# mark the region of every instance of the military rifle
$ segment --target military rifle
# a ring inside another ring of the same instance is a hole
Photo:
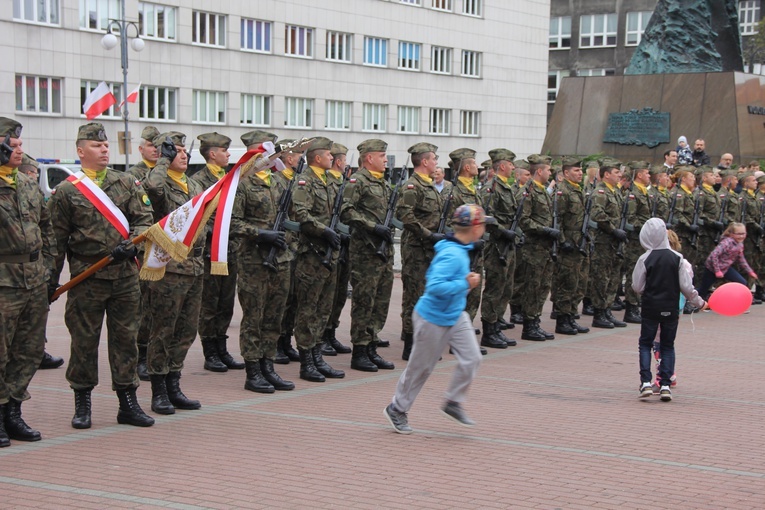
[[[697,248],[698,232],[699,225],[700,207],[701,193],[698,189],[695,194],[694,207],[694,211],[691,226],[696,228],[692,233],[690,243],[695,248]]]
[[[305,156],[301,156],[296,170],[292,178],[289,182],[286,189],[282,193],[280,197],[275,221],[272,230],[277,231],[285,231],[285,223],[288,219],[289,209],[292,202],[293,188],[298,175],[302,173],[306,162]],[[278,247],[272,246],[267,257],[263,262],[266,267],[273,272],[277,272],[277,268],[275,263]]]
[[[555,187],[553,190],[553,221],[552,228],[555,230],[559,230],[558,196],[563,193],[557,189],[558,185],[557,181]],[[557,261],[558,247],[559,243],[558,238],[554,238],[552,246],[550,252],[551,257],[554,262]]]
[[[338,190],[334,200],[332,214],[330,219],[329,228],[334,231],[337,231],[340,223],[340,215],[342,207],[343,194],[349,178],[351,167],[349,163],[344,170],[342,182]],[[332,246],[328,246],[325,253],[324,259],[322,259],[322,265],[331,271],[333,250]],[[343,249],[341,245],[340,250],[342,254]]]
[[[762,240],[765,235],[765,200],[761,200],[760,212],[759,225],[759,237],[758,242]]]
[[[627,189],[622,206],[619,226],[618,228],[626,233],[627,229],[627,220],[629,209],[629,204],[630,196],[633,192],[634,180],[630,182],[630,185]],[[624,246],[627,241],[619,241],[619,245],[617,251],[617,256],[620,258],[624,258]]]
[[[530,177],[528,182],[524,189],[521,197],[518,202],[515,215],[513,221],[509,230],[515,232],[518,226],[523,210],[523,206],[528,195],[530,194],[533,183],[533,178]],[[509,240],[503,248],[499,256],[500,263],[504,266],[507,265],[510,248],[514,246],[514,240]]]
[[[680,192],[676,188],[673,192],[673,197],[670,206],[667,222],[667,227],[671,229],[674,225],[673,224],[675,211],[678,198]]]
[[[589,241],[589,227],[593,195],[594,190],[586,193],[586,197],[584,208],[584,215],[581,230],[581,239],[578,248],[581,253],[586,256],[588,253],[587,244]]]
[[[660,191],[656,190],[656,194],[655,192],[653,196],[653,201],[651,209],[651,218],[657,217],[656,216],[658,203],[659,199],[659,195]]]
[[[728,201],[730,196],[726,194],[724,198],[723,198],[721,202],[720,215],[718,219],[719,223],[723,223],[725,217]],[[723,231],[718,230],[715,236],[714,241],[715,244],[719,243]]]
[[[407,172],[407,168],[409,161],[409,156],[401,170],[399,180],[389,198],[385,218],[382,224],[385,228],[390,228],[393,223],[396,206],[400,193],[401,188],[408,177]],[[383,262],[387,262],[389,258],[387,253],[388,249],[388,240],[383,239],[376,252],[376,254]]]
[[[741,211],[740,222],[744,225],[746,225],[746,219],[747,207],[748,207],[746,198],[741,203]],[[744,189],[743,193],[748,193],[748,191]]]
[[[452,176],[452,185],[450,189],[449,193],[444,203],[436,232],[441,234],[445,233],[446,227],[446,223],[448,218],[450,206],[453,199],[453,195],[455,186],[454,184],[458,177],[461,170],[462,166],[463,159],[461,159],[456,172]]]

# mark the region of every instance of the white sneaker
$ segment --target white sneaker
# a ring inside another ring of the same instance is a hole
[[[648,382],[642,382],[639,391],[639,398],[647,398],[653,395],[652,383]]]
[[[661,386],[660,391],[660,400],[663,401],[667,402],[672,400],[672,394],[671,392],[670,387],[665,385],[666,386]]]

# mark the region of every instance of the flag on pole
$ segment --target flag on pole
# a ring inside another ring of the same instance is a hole
[[[138,86],[131,92],[127,95],[126,99],[120,102],[121,103],[117,106],[120,110],[125,103],[126,102],[130,103],[134,103],[137,101],[140,90],[142,83],[143,82],[139,82]]]
[[[83,111],[89,121],[100,115],[117,102],[115,97],[106,83],[102,80],[98,85],[87,97],[83,106]]]

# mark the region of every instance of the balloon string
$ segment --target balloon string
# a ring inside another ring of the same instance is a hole
[[[692,325],[692,333],[695,333],[695,324],[693,319],[694,311],[692,311],[690,315],[690,321]]]

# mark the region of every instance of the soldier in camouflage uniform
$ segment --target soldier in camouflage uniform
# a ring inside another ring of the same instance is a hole
[[[653,201],[651,205],[652,211],[652,217],[657,217],[667,222],[671,203],[671,194],[669,187],[671,184],[671,180],[665,166],[654,166],[650,168],[651,187],[654,191],[653,197]]]
[[[760,226],[760,205],[765,202],[762,197],[757,195],[756,192],[758,186],[756,177],[751,173],[746,173],[741,176],[739,181],[742,188],[740,195],[741,201],[739,207],[740,213],[736,221],[745,225],[747,231],[747,235],[744,242],[744,254],[746,259],[756,274],[760,275],[763,269],[761,265],[762,261],[759,255],[760,249],[760,242],[763,232]],[[758,295],[759,288],[755,293],[755,297],[760,298]],[[760,283],[756,282],[758,288]]]
[[[384,326],[389,308],[393,281],[393,263],[394,259],[393,228],[384,224],[392,190],[383,177],[387,161],[387,143],[378,139],[369,139],[358,145],[361,161],[359,170],[350,180],[344,195],[342,219],[351,228],[350,255],[352,294],[351,323],[351,337],[353,345],[351,369],[375,373],[380,369],[394,369],[394,364],[382,358],[377,352],[377,336]]]
[[[494,348],[503,348],[516,345],[516,341],[506,337],[501,331],[499,322],[507,308],[508,296],[512,295],[513,279],[516,263],[516,231],[512,229],[516,215],[518,202],[509,179],[515,169],[514,162],[515,154],[507,149],[499,148],[489,151],[495,170],[495,174],[491,184],[482,190],[483,200],[479,205],[485,205],[487,213],[495,218],[496,223],[487,227],[490,236],[484,248],[484,265],[486,273],[482,297],[481,310],[482,332],[481,345]]]
[[[404,225],[404,231],[401,236],[402,278],[403,287],[402,304],[402,330],[401,337],[405,344],[401,359],[408,360],[413,344],[413,329],[411,317],[415,304],[424,291],[425,285],[425,274],[435,253],[434,248],[435,243],[445,238],[445,233],[437,232],[443,208],[443,198],[433,185],[432,175],[436,168],[438,159],[436,146],[425,142],[421,142],[409,147],[408,151],[411,155],[414,171],[403,187],[396,209],[396,218]]]
[[[153,126],[146,126],[141,133],[141,140],[138,146],[138,149],[141,156],[141,161],[129,168],[126,172],[131,175],[136,179],[142,182],[151,170],[156,166],[159,155],[159,151],[152,141],[160,134],[157,128]]]
[[[275,181],[270,169],[266,168],[256,173],[251,173],[242,179],[237,190],[231,218],[231,235],[237,238],[239,275],[238,294],[243,313],[239,340],[246,367],[245,390],[261,393],[272,393],[276,390],[286,391],[294,389],[294,383],[282,379],[274,370],[273,362],[280,333],[285,304],[289,293],[292,255],[285,240],[285,233],[271,230],[275,222],[282,190]],[[272,268],[264,265],[272,249],[277,249]]]
[[[21,133],[22,125],[13,119],[0,117],[0,246],[0,319],[3,325],[0,331],[0,447],[10,446],[10,439],[25,441],[37,441],[41,439],[40,432],[28,426],[21,415],[21,403],[31,397],[27,389],[43,357],[48,306],[48,288],[49,276],[54,266],[56,247],[51,225],[51,219],[36,181],[17,171],[23,157]]]
[[[509,329],[511,324],[523,324],[523,317],[520,291],[523,286],[525,277],[521,269],[521,252],[525,237],[519,227],[515,250],[515,260],[516,260],[512,286],[508,288],[510,294],[506,296],[511,309],[511,319],[508,324],[502,317],[499,319],[500,329]],[[524,160],[518,160],[514,162],[515,167],[515,179],[511,187],[517,203],[523,195],[524,190],[531,178],[528,162]]]
[[[143,412],[137,401],[136,392],[139,382],[136,374],[138,321],[140,298],[136,246],[129,240],[143,233],[152,223],[150,202],[140,183],[129,175],[109,169],[109,144],[103,126],[99,123],[90,123],[79,127],[77,138],[77,152],[85,176],[80,180],[88,179],[106,195],[103,204],[117,208],[127,221],[129,230],[127,239],[71,181],[67,180],[58,185],[48,203],[57,244],[56,268],[52,281],[57,284],[67,256],[71,277],[77,276],[99,260],[110,255],[113,261],[68,292],[64,319],[71,336],[71,354],[66,376],[75,394],[75,413],[71,424],[76,429],[91,428],[91,391],[98,383],[97,352],[105,312],[107,319],[109,362],[111,370],[112,388],[118,395],[120,408],[117,418],[118,423],[150,427],[155,421]]]
[[[558,270],[555,275],[553,285],[556,290],[556,299],[555,304],[557,312],[555,333],[571,335],[590,332],[588,328],[579,325],[575,320],[578,305],[583,296],[583,292],[589,269],[589,241],[582,236],[582,225],[584,221],[587,198],[582,187],[583,173],[580,159],[573,157],[567,157],[562,160],[563,180],[555,187],[558,194],[558,210],[561,234],[557,259]]]
[[[757,188],[755,195],[757,200],[758,207],[755,215],[755,219],[758,223],[757,235],[753,236],[756,248],[756,253],[754,257],[757,265],[761,268],[765,268],[765,236],[763,230],[763,226],[765,223],[765,175],[756,178]],[[761,276],[758,282],[759,289],[756,291],[759,295],[758,299],[765,298],[765,293],[762,289],[765,278]],[[758,272],[758,275],[763,274]]]
[[[345,233],[339,233],[341,240],[341,256],[338,261],[337,280],[330,317],[322,338],[322,355],[335,356],[339,353],[346,354],[351,352],[351,348],[344,345],[336,338],[336,330],[339,326],[341,314],[348,296],[348,284],[350,280],[350,262],[348,254],[350,239],[349,235]],[[348,150],[343,144],[333,143],[330,152],[333,158],[332,166],[327,173],[328,183],[333,189],[335,196],[339,191],[344,179],[344,173],[346,169],[346,157]]]
[[[593,160],[588,162],[585,174],[583,187],[585,195],[589,193],[594,198],[595,190],[599,176],[599,161]],[[594,271],[592,271],[592,252],[589,261],[590,266],[584,292],[584,296],[582,300],[582,315],[594,316],[594,309],[591,297],[593,292],[592,287],[592,281],[595,276]],[[594,248],[594,243],[590,242],[591,253]],[[595,238],[593,233],[590,238]]]
[[[617,256],[619,245],[627,240],[627,232],[619,228],[623,202],[623,198],[618,187],[622,174],[620,161],[605,159],[601,165],[599,173],[600,181],[595,189],[590,219],[598,225],[591,234],[594,238],[594,249],[591,257],[590,272],[590,289],[594,312],[592,327],[604,328],[626,327],[626,323],[615,318],[611,312],[610,307],[614,300],[620,283],[622,261]]]
[[[195,338],[202,297],[204,266],[203,257],[205,238],[200,234],[187,258],[182,262],[172,260],[166,265],[164,278],[151,284],[151,330],[147,356],[147,362],[152,388],[152,410],[159,414],[174,414],[176,409],[194,410],[202,407],[199,401],[189,399],[180,388],[181,373],[187,353]],[[201,184],[187,177],[188,155],[185,149],[185,134],[172,131],[158,135],[154,142],[160,149],[160,157],[157,164],[147,177],[145,185],[154,209],[154,220],[158,221],[183,205],[193,197],[204,191]]]
[[[725,229],[724,222],[720,221],[721,203],[721,198],[714,189],[717,179],[712,168],[707,166],[702,166],[697,171],[697,177],[700,181],[699,191],[700,195],[699,218],[700,229],[698,235],[698,257],[694,268],[695,280],[699,281],[704,272],[706,259],[715,247],[715,237]]]
[[[204,259],[204,269],[203,298],[199,317],[198,328],[205,358],[204,369],[216,372],[225,372],[229,369],[243,369],[245,365],[232,357],[227,348],[227,331],[233,317],[236,292],[237,277],[236,248],[233,242],[229,241],[228,252],[228,275],[211,275],[211,254],[212,232],[215,219],[214,213],[208,221],[206,228],[206,237]],[[215,184],[226,175],[230,155],[228,151],[231,141],[229,137],[214,132],[198,135],[197,139],[201,142],[200,153],[206,162],[206,166],[190,178],[200,183],[204,191]]]
[[[340,246],[340,235],[329,227],[334,199],[333,188],[328,185],[327,171],[332,165],[331,149],[332,141],[324,137],[315,137],[306,151],[307,168],[299,177],[293,196],[294,219],[300,224],[300,229],[295,274],[295,298],[296,302],[295,335],[300,357],[300,378],[314,382],[324,382],[326,378],[344,378],[345,372],[334,369],[324,360],[321,351],[321,339],[330,315],[337,277],[337,265]],[[327,267],[322,263],[330,246],[333,251]]]
[[[721,181],[721,188],[718,193],[721,200],[721,209],[724,209],[724,224],[726,228],[732,222],[738,222],[741,212],[741,203],[743,199],[739,195],[735,190],[738,183],[738,173],[734,170],[729,170],[720,171]]]
[[[673,217],[671,227],[677,233],[682,245],[681,249],[683,257],[694,267],[694,274],[698,261],[698,252],[697,245],[691,241],[694,233],[698,234],[701,226],[693,224],[697,190],[694,194],[696,186],[695,168],[690,166],[680,166],[671,179],[675,182],[672,199],[675,208],[671,213]],[[687,303],[683,313],[692,313],[691,305]]]

